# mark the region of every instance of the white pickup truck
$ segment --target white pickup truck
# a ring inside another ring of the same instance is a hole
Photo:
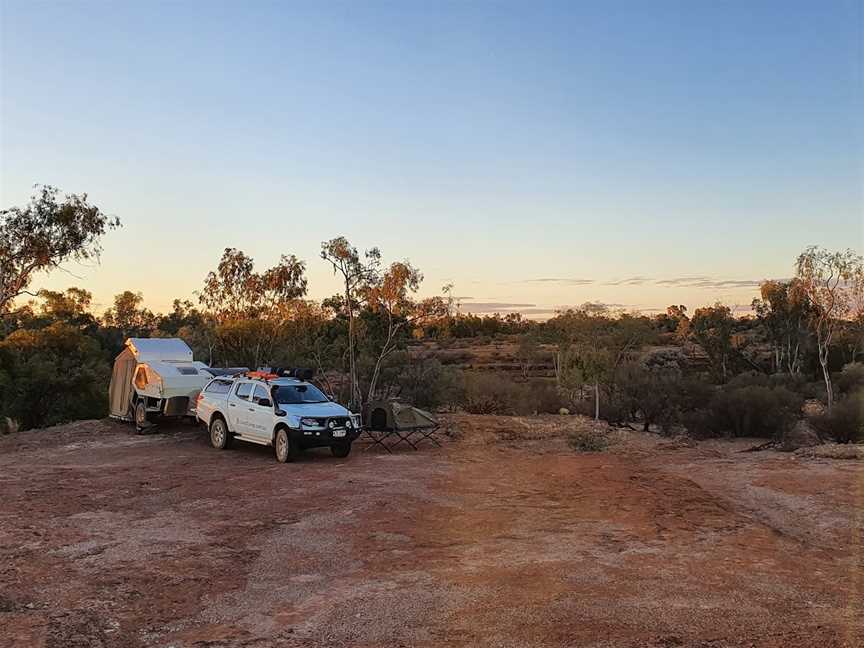
[[[337,403],[331,401],[312,384],[293,377],[216,377],[206,385],[198,397],[195,416],[209,429],[211,445],[218,449],[227,449],[235,439],[274,447],[277,460],[282,463],[294,460],[303,449],[314,447],[330,447],[334,456],[344,458],[350,453],[352,442],[360,435],[360,417]]]

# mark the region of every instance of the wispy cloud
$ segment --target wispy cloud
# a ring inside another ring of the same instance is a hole
[[[672,287],[680,287],[710,289],[747,288],[757,288],[762,281],[753,279],[718,279],[706,276],[688,276],[659,280],[655,282],[658,285]]]
[[[571,285],[587,285],[595,283],[595,279],[569,278],[547,277],[535,278],[522,280],[522,283],[548,284]]]
[[[616,286],[623,285],[643,285],[652,281],[652,279],[648,277],[638,276],[627,278],[621,279],[617,279],[605,282],[604,285]]]
[[[474,313],[487,313],[517,311],[525,312],[525,309],[531,309],[536,308],[537,304],[529,303],[493,302],[470,302],[460,304],[463,311]]]

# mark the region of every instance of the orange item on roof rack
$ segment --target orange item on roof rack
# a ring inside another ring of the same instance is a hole
[[[250,371],[245,373],[246,376],[253,379],[271,380],[279,377],[278,374],[270,372],[262,371]]]

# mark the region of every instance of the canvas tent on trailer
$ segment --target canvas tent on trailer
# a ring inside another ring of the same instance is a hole
[[[136,424],[143,425],[149,416],[157,414],[180,416],[194,414],[194,399],[207,382],[213,377],[204,363],[194,361],[191,349],[179,338],[131,338],[126,341],[124,349],[115,360],[109,390],[110,416],[125,420],[135,420]]]

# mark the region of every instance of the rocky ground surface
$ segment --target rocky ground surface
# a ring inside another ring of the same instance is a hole
[[[222,453],[209,447],[206,436],[193,427],[161,428],[158,434],[136,437],[127,426],[97,421],[0,437],[0,645],[22,647],[216,647],[599,646],[706,647],[737,646],[864,646],[864,462],[802,453],[741,452],[749,442],[665,440],[649,434],[616,431],[606,453],[574,453],[565,442],[571,428],[591,425],[574,417],[529,418],[453,416],[445,446],[390,454],[358,448],[347,460],[334,459],[325,451],[308,452],[297,464],[279,465],[268,448],[243,444]]]

